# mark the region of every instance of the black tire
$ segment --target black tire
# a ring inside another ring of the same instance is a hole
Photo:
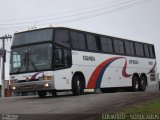
[[[132,90],[134,91],[138,91],[139,89],[139,77],[137,76],[133,76],[132,81]]]
[[[141,91],[145,91],[146,90],[147,82],[146,77],[142,76],[140,77],[140,81],[139,90]]]
[[[100,88],[101,92],[103,93],[107,93],[107,92],[106,88]]]
[[[46,97],[47,92],[45,91],[38,91],[38,94],[40,98],[42,98]]]
[[[77,96],[78,95],[82,95],[84,92],[83,88],[83,84],[82,80],[80,76],[75,75],[73,78],[72,83],[72,89],[73,95]]]
[[[52,91],[51,92],[52,96],[57,96],[57,92],[54,90]]]

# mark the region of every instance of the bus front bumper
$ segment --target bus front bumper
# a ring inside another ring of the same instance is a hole
[[[34,91],[49,90],[47,91],[51,90],[54,90],[55,88],[54,81],[52,80],[47,80],[49,81],[43,80],[41,81],[28,82],[20,83],[14,83],[14,85],[12,87],[13,92],[30,92]]]

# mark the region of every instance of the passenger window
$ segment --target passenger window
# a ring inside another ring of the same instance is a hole
[[[135,47],[136,55],[139,56],[143,57],[144,56],[143,45],[140,43],[135,43]]]
[[[56,69],[58,67],[63,67],[64,66],[63,57],[63,50],[60,48],[56,48],[55,51],[55,65]]]
[[[86,49],[85,39],[84,34],[72,31],[70,33],[72,43],[72,47],[78,49],[82,49],[82,50]]]
[[[126,54],[129,55],[135,55],[134,46],[133,42],[127,41],[125,41],[125,46]]]
[[[149,50],[148,45],[145,44],[144,47],[145,56],[147,57],[151,56],[149,54]]]
[[[70,47],[70,44],[68,32],[67,30],[59,29],[57,30],[55,30],[55,42],[66,47]]]
[[[111,38],[103,37],[101,37],[101,45],[102,51],[111,53],[112,52],[113,52],[112,42]]]
[[[151,58],[155,58],[155,53],[154,46],[153,45],[149,45],[150,56]]]
[[[66,49],[64,49],[64,56],[63,54],[64,58],[64,61],[65,67],[70,67],[72,63],[71,55],[71,51]]]
[[[97,50],[101,51],[102,50],[101,45],[100,36],[96,35],[96,44]]]
[[[115,53],[125,54],[124,53],[124,48],[123,41],[117,39],[113,39],[115,40],[113,41]]]
[[[95,36],[90,34],[87,34],[86,37],[87,38],[87,42],[88,50],[92,50],[96,51],[97,49]]]
[[[71,51],[70,50],[59,47],[56,47],[55,50],[55,56],[54,54],[55,58],[55,68],[59,68],[64,67],[62,68],[66,67],[70,67],[72,63],[71,55]]]

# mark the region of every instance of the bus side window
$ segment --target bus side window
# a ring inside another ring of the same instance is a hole
[[[54,54],[55,58],[55,68],[59,68],[70,67],[72,63],[71,56],[71,51],[70,50],[58,47],[56,47],[55,52],[55,56]]]
[[[124,43],[127,56],[128,55],[135,55],[134,46],[133,42],[129,41],[125,41]]]
[[[63,59],[63,50],[60,48],[56,48],[55,51],[55,56],[54,54],[55,58],[55,66],[56,68],[64,66]]]
[[[71,55],[71,51],[66,49],[64,49],[64,59],[65,67],[70,67],[72,63]]]
[[[107,37],[101,37],[100,41],[101,39],[101,47],[103,52],[108,52],[109,53],[113,52],[112,42],[111,38]]]
[[[146,44],[144,44],[144,48],[145,56],[148,57],[150,56],[149,51],[148,45]]]
[[[123,41],[120,40],[116,38],[113,40],[113,42],[115,53],[122,54],[124,54],[124,48]]]
[[[85,50],[86,48],[85,37],[83,33],[75,32],[76,31],[71,31],[70,33],[72,45],[72,47],[76,49]]]
[[[149,45],[149,49],[150,55],[151,58],[155,58],[155,53],[154,46],[153,45]]]
[[[141,43],[135,43],[135,47],[136,53],[137,56],[144,57],[144,53],[143,46]]]
[[[97,48],[95,36],[91,34],[86,34],[87,42],[88,50],[97,51]]]

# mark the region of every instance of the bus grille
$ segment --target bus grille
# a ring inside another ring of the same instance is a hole
[[[39,81],[38,79],[33,79],[35,80],[19,80],[18,83],[28,82]]]

